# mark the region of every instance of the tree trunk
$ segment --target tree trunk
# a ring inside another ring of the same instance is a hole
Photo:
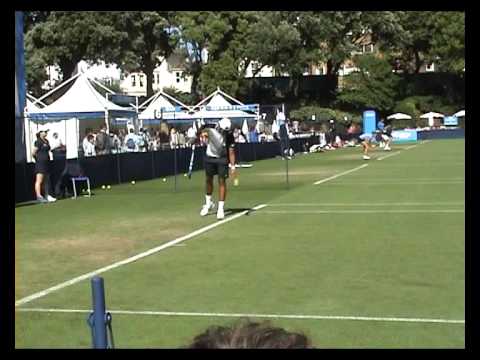
[[[419,55],[418,51],[416,51],[414,52],[415,58],[415,72],[417,75],[420,71],[421,66],[423,65],[423,61],[420,59],[420,55]]]
[[[75,70],[78,62],[70,60],[71,61],[65,61],[59,62],[59,66],[62,74],[62,81],[64,81],[72,77]]]
[[[142,70],[145,74],[146,78],[146,97],[149,98],[154,94],[153,87],[153,77],[154,67],[155,69],[153,62],[150,61],[149,57],[145,60],[145,64]]]

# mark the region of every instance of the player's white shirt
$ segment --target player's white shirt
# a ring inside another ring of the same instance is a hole
[[[210,157],[220,158],[226,156],[226,137],[220,132],[216,129],[212,128],[205,128],[204,130],[208,135],[208,142],[206,151],[206,155]]]

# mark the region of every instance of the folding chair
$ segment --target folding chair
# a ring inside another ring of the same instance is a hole
[[[91,193],[90,182],[89,178],[85,176],[79,176],[75,177],[72,177],[72,182],[74,194],[73,200],[74,199],[77,197],[76,184],[77,181],[86,181],[87,183],[88,197],[91,197]]]

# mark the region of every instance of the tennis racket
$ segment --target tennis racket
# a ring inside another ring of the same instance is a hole
[[[192,150],[189,164],[188,173],[187,175],[189,179],[191,178],[193,166],[194,159],[195,153],[195,144],[193,144],[191,148],[191,150]]]

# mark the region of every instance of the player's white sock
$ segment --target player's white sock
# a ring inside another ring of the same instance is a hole
[[[218,204],[218,209],[219,209],[223,210],[224,208],[224,201],[219,201]]]
[[[210,195],[205,195],[205,204],[209,206],[210,206],[212,201],[211,200],[212,196]]]

